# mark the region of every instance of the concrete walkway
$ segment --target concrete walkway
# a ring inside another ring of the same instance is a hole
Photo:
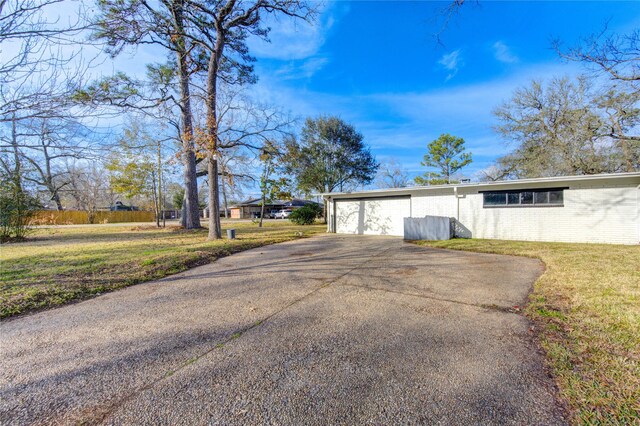
[[[524,258],[445,251],[418,247],[394,238],[325,235],[243,252],[169,278],[124,289],[88,301],[0,323],[0,424],[48,424],[94,423],[117,424],[390,424],[394,423],[487,424],[564,424],[561,410],[555,405],[553,384],[542,369],[542,358],[532,341],[527,320],[508,309],[522,303],[543,266],[539,262]]]

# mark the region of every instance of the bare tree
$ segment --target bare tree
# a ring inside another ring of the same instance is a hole
[[[263,15],[270,14],[305,19],[310,19],[316,12],[304,2],[297,0],[260,0],[252,2],[237,0],[213,0],[191,3],[196,11],[192,24],[197,27],[201,36],[200,41],[209,56],[207,67],[206,92],[207,119],[206,124],[206,145],[208,164],[210,209],[214,212],[219,211],[218,159],[220,145],[218,106],[218,80],[223,78],[232,82],[251,82],[253,78],[253,67],[249,64],[255,59],[250,56],[246,41],[249,34],[267,40],[269,28],[263,22]],[[211,214],[209,221],[209,239],[221,238],[220,216]]]
[[[606,27],[602,32],[583,38],[577,46],[564,48],[559,40],[553,41],[553,46],[561,58],[569,61],[580,62],[597,73],[603,73],[612,79],[631,84],[636,90],[640,89],[640,30],[637,29],[628,34],[609,34]]]
[[[73,204],[76,209],[86,211],[88,214],[90,223],[94,223],[95,219],[95,214],[100,208],[104,208],[113,204],[115,200],[115,194],[110,187],[109,182],[108,175],[103,167],[98,162],[84,161],[74,162],[68,163],[69,185],[63,191],[64,196],[70,198]]]
[[[230,197],[237,200],[242,196],[244,187],[256,181],[256,179],[251,172],[254,161],[247,151],[238,146],[221,150],[219,155],[220,177],[220,184],[225,218],[229,218],[229,203]]]
[[[389,161],[380,163],[376,177],[376,185],[380,188],[401,188],[409,186],[410,182],[408,172],[394,159],[390,159]]]
[[[0,63],[0,84],[5,85],[22,81],[33,75],[58,67],[62,64],[68,63],[76,58],[77,50],[62,56],[59,46],[76,44],[80,41],[75,37],[87,28],[82,7],[77,10],[76,20],[72,22],[51,17],[47,12],[52,12],[57,5],[65,0],[0,0],[0,44],[3,48],[3,59]]]
[[[74,119],[53,119],[41,118],[32,120],[24,125],[23,141],[19,149],[27,169],[23,176],[25,180],[45,189],[49,196],[49,200],[54,202],[58,211],[63,209],[60,195],[60,191],[69,184],[69,178],[64,163],[67,159],[74,159],[89,158],[93,156],[89,152],[91,145],[85,141],[90,138],[91,130]]]
[[[640,135],[637,134],[640,123],[640,92],[624,92],[614,85],[601,91],[593,100],[593,106],[598,112],[601,118],[601,125],[598,131],[598,138],[613,141],[616,162],[620,164],[620,169],[629,173],[640,169]]]
[[[181,158],[183,162],[185,191],[183,224],[187,229],[200,228],[196,167],[195,142],[190,79],[199,68],[199,45],[195,43],[187,27],[188,21],[186,16],[193,7],[192,1],[184,0],[168,0],[157,3],[144,0],[140,1],[134,0],[106,0],[99,3],[101,12],[96,21],[99,28],[95,37],[107,40],[111,55],[117,55],[127,46],[150,44],[161,46],[174,55],[174,59],[164,71],[171,76],[171,70],[175,70],[179,85],[177,104],[181,118],[179,125],[182,148]]]
[[[15,118],[10,123],[10,129],[7,136],[5,136],[5,131],[0,132],[0,140],[2,140],[2,147],[0,150],[0,163],[2,166],[3,171],[8,180],[12,182],[17,193],[22,192],[23,188],[22,165],[22,160],[18,138],[18,134],[17,125],[18,121],[15,117],[15,113],[11,115]],[[6,128],[4,129],[0,126],[0,130],[6,130]]]
[[[511,171],[502,167],[498,164],[495,165],[492,165],[484,169],[480,170],[477,174],[477,179],[481,182],[493,182],[503,180],[509,177]]]
[[[0,0],[0,49],[2,56],[0,63],[0,151],[1,165],[5,172],[10,170],[17,188],[22,189],[24,184],[31,190],[44,190],[59,210],[63,207],[60,194],[68,183],[63,164],[66,159],[75,158],[80,154],[82,144],[76,134],[84,126],[79,122],[83,112],[78,109],[72,95],[82,81],[85,74],[97,58],[88,58],[81,56],[82,36],[87,27],[83,4],[78,2],[74,17],[56,18],[56,9],[63,0]]]
[[[81,52],[78,46],[84,44],[81,35],[87,28],[83,6],[79,4],[73,21],[53,17],[55,7],[64,0],[1,0],[0,5],[0,48],[3,56],[0,62],[0,123],[46,116],[51,116],[51,108],[68,103],[75,84],[81,80],[85,71],[96,58],[87,59],[81,57]]]
[[[73,103],[66,100],[57,100],[56,97],[63,93],[52,87],[48,92],[51,97],[47,103],[41,102],[37,107],[32,104],[18,111],[11,111],[0,118],[0,151],[3,155],[2,167],[7,171],[12,169],[18,186],[25,181],[42,188],[49,193],[50,198],[59,210],[63,208],[58,191],[66,185],[63,159],[78,158],[87,155],[94,135],[93,131],[77,117],[83,114],[73,107]],[[27,92],[25,99],[32,99],[33,92]],[[10,92],[6,89],[5,94]]]
[[[218,122],[218,148],[216,161],[218,165],[218,185],[222,198],[224,210],[228,212],[227,190],[240,189],[239,184],[256,182],[260,179],[251,170],[255,165],[265,146],[273,140],[291,135],[291,126],[295,121],[292,117],[273,106],[257,102],[246,94],[246,90],[241,86],[235,86],[224,81],[219,85],[217,114]],[[194,115],[204,120],[196,126],[197,144],[200,149],[197,162],[201,165],[197,176],[208,176],[208,191],[212,190],[210,184],[208,153],[207,116],[198,112]],[[216,212],[212,199],[209,193],[209,211]]]
[[[626,150],[610,136],[608,129],[612,122],[620,125],[623,132],[627,131],[632,123],[637,123],[639,110],[634,108],[629,109],[630,116],[626,118],[616,115],[612,105],[607,106],[600,103],[602,98],[593,92],[590,80],[583,77],[573,80],[565,77],[553,79],[547,84],[535,81],[529,86],[516,90],[511,100],[496,109],[494,113],[500,122],[495,128],[507,141],[517,144],[514,151],[498,160],[499,166],[509,175],[519,177],[533,177],[614,172],[637,168],[637,153],[633,150]]]
[[[164,198],[165,176],[164,178],[165,160],[164,144],[172,138],[164,138],[157,125],[141,117],[132,117],[127,124],[121,136],[118,141],[118,145],[111,152],[106,167],[111,173],[110,179],[112,188],[117,192],[124,195],[129,199],[135,196],[141,196],[151,200],[156,218],[156,225],[160,227]]]
[[[264,146],[260,153],[259,157],[262,168],[259,181],[261,194],[261,204],[260,218],[258,226],[262,227],[265,214],[265,209],[267,202],[271,202],[276,198],[291,198],[291,194],[288,190],[289,184],[288,180],[282,176],[278,176],[278,173],[282,167],[278,167],[279,157],[281,157],[283,152],[283,148],[282,144],[275,141],[268,141]]]
[[[574,47],[564,48],[559,40],[553,41],[553,46],[561,58],[569,61],[581,63],[591,72],[596,80],[602,76],[608,77],[610,84],[603,84],[603,88],[594,102],[604,115],[604,125],[598,130],[601,136],[613,139],[622,153],[625,171],[633,171],[640,168],[640,135],[636,134],[640,122],[640,111],[638,107],[640,100],[640,30],[636,29],[627,34],[611,34],[605,26],[603,31],[584,38]]]

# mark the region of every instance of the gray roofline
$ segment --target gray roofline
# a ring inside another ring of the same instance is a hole
[[[563,176],[539,178],[533,178],[488,182],[449,184],[426,186],[416,186],[400,188],[393,188],[366,190],[361,191],[325,193],[319,194],[324,198],[339,196],[368,195],[372,195],[384,193],[391,193],[404,194],[416,191],[461,188],[470,188],[493,187],[534,184],[537,183],[565,183],[595,180],[610,180],[640,177],[640,172],[627,172],[623,173],[615,173],[591,175]]]
[[[299,198],[293,198],[290,200],[280,200],[280,199],[268,201],[265,205],[269,206],[278,205],[283,205],[292,202],[297,201],[301,201],[309,203],[317,203],[316,201]],[[228,207],[230,208],[249,207],[260,206],[261,198],[256,198],[254,199],[250,199],[240,203],[235,204]]]

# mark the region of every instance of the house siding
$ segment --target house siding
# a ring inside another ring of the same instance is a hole
[[[638,202],[638,189],[632,186],[606,187],[574,186],[564,190],[564,207],[483,207],[483,194],[477,191],[467,191],[463,188],[459,188],[458,199],[453,195],[413,195],[412,200],[413,209],[412,217],[420,217],[428,215],[457,217],[459,223],[470,232],[463,236],[477,238],[540,241],[637,244],[639,240],[638,224],[640,220]]]
[[[482,193],[470,194],[460,199],[460,223],[470,230],[474,238],[490,238],[514,240],[601,243],[638,244],[638,215],[637,190],[631,187],[605,188],[595,188],[584,187],[565,189],[564,194],[564,207],[483,208]]]
[[[397,196],[402,193],[411,194],[410,217],[443,216],[456,219],[456,231],[458,236],[477,238],[535,241],[593,243],[636,244],[640,243],[640,175],[603,179],[597,178],[581,180],[527,182],[523,183],[515,181],[499,186],[482,184],[453,186],[438,188],[408,188],[402,191],[389,191],[388,196]],[[552,188],[565,187],[563,206],[505,207],[483,207],[483,192],[497,190],[518,190]],[[331,224],[334,212],[329,211],[329,231],[336,230]],[[365,197],[368,193],[352,193],[348,197]],[[375,191],[373,196],[380,198],[386,194],[382,191]],[[339,202],[341,195],[337,195],[332,198]]]
[[[418,192],[412,194],[412,210],[411,217],[417,218],[427,216],[437,216],[456,217],[456,200],[452,189],[447,190],[433,191],[433,194],[426,195],[426,194]]]

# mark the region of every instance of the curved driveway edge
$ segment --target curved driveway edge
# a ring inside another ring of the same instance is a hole
[[[525,258],[440,250],[415,246],[396,238],[326,235],[249,250],[155,282],[137,285],[84,302],[0,323],[0,424],[66,424],[79,422],[117,424],[245,424],[249,423],[310,424],[356,423],[565,424],[562,411],[556,404],[553,381],[545,375],[542,358],[531,338],[527,319],[508,310],[522,304],[542,269],[541,262]]]

